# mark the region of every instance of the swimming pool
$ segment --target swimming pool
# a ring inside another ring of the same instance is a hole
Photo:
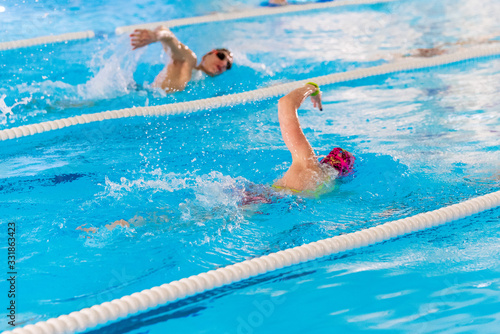
[[[275,99],[177,116],[123,119],[78,126],[0,143],[2,226],[13,220],[17,225],[19,279],[18,320],[22,324],[34,323],[168,282],[250,258],[416,214],[498,190],[498,92],[500,84],[500,59],[492,57],[428,70],[406,72],[324,86],[324,111],[319,113],[306,104],[300,115],[304,131],[317,152],[327,152],[332,145],[347,147],[358,156],[356,175],[342,181],[338,191],[318,200],[287,196],[272,204],[247,208],[240,207],[234,189],[248,183],[269,184],[289,167],[289,154],[280,136]],[[498,236],[500,212],[498,208],[467,219],[366,248],[284,269],[175,303],[99,328],[99,332],[161,333],[169,331],[249,333],[254,332],[354,332],[379,329],[395,332],[494,332],[499,324]],[[113,36],[68,44],[1,52],[7,74],[0,79],[0,91],[9,106],[27,97],[28,105],[15,107],[2,121],[5,128],[105,110],[186,101],[248,90],[329,73],[385,63],[378,57],[446,40],[470,36],[461,27],[481,22],[475,33],[486,33],[499,25],[489,18],[499,10],[495,2],[484,2],[482,7],[470,8],[468,2],[408,2],[379,6],[364,6],[311,13],[220,23],[214,29],[232,33],[214,34],[216,42],[232,48],[238,58],[234,70],[225,77],[195,81],[185,93],[166,96],[147,88],[164,59],[155,59],[159,49],[144,50],[141,57],[126,51],[126,38]],[[202,50],[210,47],[198,28],[184,27],[175,31],[186,43]],[[142,216],[147,225],[109,232],[102,228],[108,222]],[[100,229],[94,236],[74,229],[83,223]]]

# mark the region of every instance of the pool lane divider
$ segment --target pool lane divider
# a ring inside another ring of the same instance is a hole
[[[299,5],[295,5],[276,7],[264,7],[253,10],[229,13],[217,13],[209,15],[171,20],[167,21],[119,27],[115,29],[116,34],[121,34],[132,31],[139,28],[154,28],[160,25],[168,27],[194,25],[211,22],[226,21],[255,17],[314,10],[354,5],[364,5],[379,4],[397,1],[400,0],[342,0],[340,1],[334,1],[323,3],[318,3]],[[4,42],[0,42],[0,51],[46,44],[62,42],[81,39],[90,39],[95,37],[94,31],[86,31],[84,32],[77,32],[51,36],[45,36],[22,40]]]
[[[232,106],[284,95],[294,89],[312,81],[320,85],[326,85],[360,79],[375,76],[434,67],[484,57],[500,55],[500,46],[487,45],[453,53],[429,58],[409,58],[393,63],[322,76],[273,86],[245,92],[186,102],[144,107],[137,107],[114,110],[91,114],[87,114],[61,119],[0,130],[0,141],[24,137],[53,130],[61,129],[67,127],[112,119],[140,116],[160,116],[192,113],[197,111]]]
[[[174,301],[215,289],[284,268],[355,249],[372,245],[409,234],[468,217],[500,206],[500,190],[492,193],[436,210],[383,224],[356,232],[333,237],[310,243],[238,263],[151,288],[117,299],[44,321],[13,330],[2,334],[38,334],[43,333],[48,334],[81,332],[109,322],[124,318]]]
[[[398,1],[400,0],[342,0],[338,1],[334,1],[315,3],[296,5],[283,6],[265,7],[240,12],[220,13],[216,13],[209,15],[195,17],[176,19],[167,21],[139,24],[119,27],[115,29],[116,35],[134,31],[136,29],[153,29],[160,25],[170,28],[175,27],[201,24],[205,23],[236,20],[255,17],[276,15],[297,12],[301,12],[338,7],[358,5],[367,5],[380,4]]]
[[[66,34],[47,36],[34,38],[0,43],[0,51],[33,46],[37,45],[41,45],[69,41],[73,40],[90,39],[95,37],[95,33],[92,31],[87,31],[83,32],[64,33]]]

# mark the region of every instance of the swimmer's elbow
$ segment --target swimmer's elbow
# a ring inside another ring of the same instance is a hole
[[[279,99],[278,104],[278,112],[281,113],[282,113],[292,108],[293,108],[293,102],[289,95],[287,95]]]
[[[296,101],[291,97],[288,95],[281,98],[278,103],[278,115],[280,118],[284,117],[288,118],[289,117],[297,117],[297,110],[300,105],[301,104],[297,105]]]

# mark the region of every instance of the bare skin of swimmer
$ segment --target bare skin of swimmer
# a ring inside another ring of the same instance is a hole
[[[298,117],[297,111],[305,99],[315,92],[319,89],[307,83],[305,86],[296,89],[280,99],[278,105],[278,115],[283,139],[292,156],[292,164],[283,177],[275,182],[276,186],[283,187],[300,191],[311,190],[316,190],[319,184],[329,179],[330,175],[320,163],[312,147],[306,138],[301,128]],[[314,107],[322,110],[321,91],[318,95],[310,97]]]
[[[154,81],[153,87],[160,88],[168,92],[183,91],[191,78],[193,69],[200,70],[210,76],[216,76],[225,72],[232,61],[232,56],[229,52],[223,51],[213,50],[203,56],[201,62],[197,65],[197,55],[185,45],[180,42],[168,28],[161,26],[154,30],[144,29],[137,29],[130,35],[132,48],[134,50],[156,42],[161,42],[165,52],[171,54],[171,60],[159,74]],[[216,55],[220,52],[225,53],[225,58],[221,59]]]
[[[144,225],[147,221],[145,218],[139,215],[135,215],[135,216],[128,220],[121,219],[109,224],[106,224],[105,226],[107,230],[111,231],[118,227],[129,228],[131,225],[135,227],[139,227]],[[89,233],[96,233],[99,229],[95,227],[84,227],[88,224],[84,224],[76,228],[76,230],[80,230]],[[156,212],[153,216],[153,218],[159,221],[163,221],[164,222],[169,219],[162,215],[156,215]]]
[[[274,5],[288,5],[287,0],[269,0],[269,4]]]
[[[405,55],[398,54],[394,55],[397,58],[416,57],[427,58],[445,54],[448,53],[448,47],[463,47],[471,45],[489,44],[498,43],[498,40],[491,40],[499,35],[499,33],[496,33],[491,35],[485,36],[478,38],[461,40],[457,42],[451,43],[444,43],[431,48],[421,48],[413,50],[409,53]]]
[[[278,116],[281,130],[284,141],[292,156],[292,164],[283,177],[275,182],[275,185],[282,187],[301,191],[308,190],[316,190],[319,184],[323,183],[330,178],[330,174],[324,169],[329,167],[321,166],[316,155],[312,147],[306,138],[301,128],[298,117],[297,111],[305,99],[318,90],[315,86],[308,84],[304,86],[296,89],[280,99],[278,103]],[[119,226],[127,228],[130,227],[130,223],[124,219],[120,219],[110,224],[104,225],[108,230],[112,230]],[[322,110],[321,92],[315,96],[310,96],[314,107]],[[76,229],[89,233],[96,233],[98,228],[90,227],[86,228],[84,224]],[[259,203],[263,203],[268,201],[264,195],[255,202]],[[133,219],[144,224],[144,218],[136,215]],[[135,221],[133,225],[138,225]]]
[[[111,231],[112,230],[116,228],[117,226],[121,226],[126,228],[130,227],[130,223],[123,219],[121,219],[109,224],[105,225],[106,228]],[[87,225],[85,224],[82,225],[76,228],[76,230],[81,230],[88,233],[96,233],[98,229],[94,227],[88,227],[90,228],[83,227]]]

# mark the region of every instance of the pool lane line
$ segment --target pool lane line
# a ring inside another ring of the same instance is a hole
[[[409,58],[397,62],[316,77],[254,90],[245,92],[192,101],[154,106],[128,108],[91,114],[85,114],[62,119],[21,126],[8,129],[0,130],[0,141],[23,137],[80,124],[85,124],[104,120],[140,116],[160,116],[192,113],[197,111],[232,106],[284,95],[310,81],[315,82],[320,85],[326,85],[360,79],[375,76],[439,66],[484,57],[500,55],[500,45],[486,45],[475,48],[430,58]]]
[[[133,31],[136,29],[153,29],[160,25],[170,28],[173,27],[201,24],[211,22],[228,21],[263,16],[268,16],[289,13],[323,9],[355,5],[365,5],[380,4],[399,1],[400,0],[342,0],[336,1],[284,6],[264,7],[240,12],[222,13],[216,13],[208,15],[195,17],[176,19],[167,21],[139,24],[119,27],[114,30],[117,35]]]
[[[136,314],[171,302],[238,282],[283,268],[307,262],[316,259],[375,244],[416,232],[468,217],[500,206],[500,190],[492,193],[432,211],[401,219],[351,233],[333,237],[310,243],[238,263],[151,288],[117,299],[44,321],[10,331],[3,332],[3,334],[68,333],[81,332],[105,323]]]
[[[95,33],[92,31],[86,31],[82,32],[78,32],[68,33],[58,35],[46,36],[28,39],[22,40],[13,41],[5,42],[0,42],[0,51],[33,46],[53,43],[64,42],[73,40],[86,39],[90,39],[95,37]]]
[[[401,0],[343,0],[339,1],[334,1],[323,3],[284,6],[280,7],[265,7],[241,12],[227,13],[217,13],[209,15],[171,20],[166,21],[125,26],[119,27],[114,30],[117,35],[132,31],[139,28],[154,28],[159,25],[163,25],[169,27],[193,25],[211,22],[235,20],[253,17],[274,15],[286,13],[307,11],[311,10],[338,7],[350,5],[362,5],[379,4],[399,1]],[[46,44],[62,42],[81,39],[90,39],[95,37],[95,33],[92,31],[68,33],[58,35],[46,36],[14,41],[0,42],[0,51]]]

